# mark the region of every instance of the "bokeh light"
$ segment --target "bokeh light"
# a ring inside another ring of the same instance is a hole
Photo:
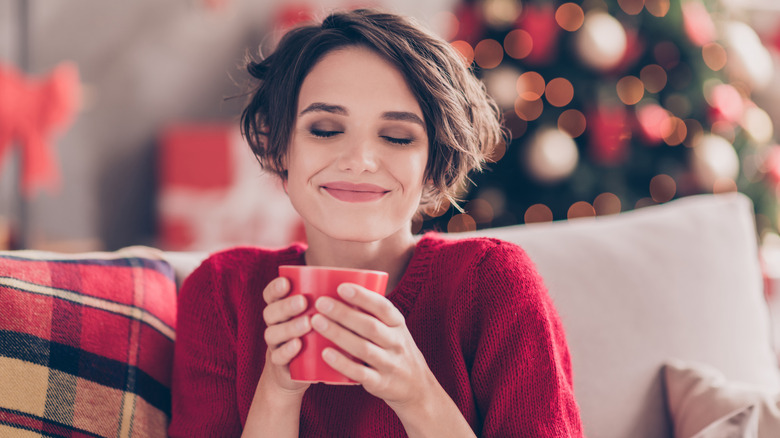
[[[538,119],[542,113],[544,108],[542,100],[540,99],[530,101],[520,98],[515,101],[515,114],[521,119],[527,121],[532,121]]]
[[[423,213],[427,216],[432,218],[439,217],[443,215],[448,211],[450,206],[449,203],[443,202],[436,205],[432,204],[428,205],[424,208]]]
[[[736,182],[730,178],[717,178],[713,184],[712,192],[716,194],[723,193],[736,192],[738,189]]]
[[[773,123],[768,113],[759,107],[749,107],[744,113],[741,124],[750,137],[755,141],[759,143],[767,143],[773,138]]]
[[[720,71],[727,65],[727,53],[724,47],[715,42],[706,44],[702,48],[702,56],[707,67],[714,71]]]
[[[558,107],[562,107],[569,104],[573,98],[574,92],[571,82],[564,78],[559,77],[553,79],[547,84],[545,94],[548,102],[552,105]]]
[[[452,41],[451,46],[461,54],[463,58],[464,62],[466,66],[470,66],[474,60],[474,50],[471,45],[467,42],[462,40]]]
[[[462,213],[454,216],[449,220],[447,227],[448,232],[451,233],[474,231],[476,230],[476,221],[468,214]]]
[[[539,73],[531,71],[524,73],[517,78],[517,92],[521,99],[531,101],[540,99],[545,90],[545,82],[543,78]]]
[[[583,201],[578,201],[570,206],[567,212],[567,219],[572,219],[588,217],[596,217],[596,212],[594,208],[590,203]]]
[[[417,234],[421,232],[422,230],[423,222],[424,222],[422,218],[418,215],[417,215],[412,218],[411,229],[412,234]]]
[[[553,214],[550,208],[543,204],[534,204],[527,209],[524,215],[524,222],[527,224],[533,223],[550,222],[553,220]]]
[[[736,139],[736,133],[735,126],[733,123],[726,121],[715,121],[711,126],[710,131],[714,134],[718,135],[726,139],[728,142],[733,143]]]
[[[467,212],[474,220],[478,224],[488,224],[494,219],[494,211],[492,205],[487,201],[481,198],[475,198],[468,203],[466,207]]]
[[[669,41],[662,41],[655,45],[653,49],[653,55],[657,63],[661,65],[667,72],[679,64],[680,60],[680,52],[677,46],[673,43]]]
[[[533,41],[531,36],[527,31],[520,29],[516,29],[509,32],[504,39],[504,49],[509,56],[516,59],[522,59],[528,56],[532,50],[533,46]]]
[[[596,215],[600,216],[620,213],[622,208],[621,202],[618,196],[608,191],[597,196],[594,200],[593,205]]]
[[[687,136],[687,127],[684,121],[677,117],[671,116],[665,122],[667,125],[661,129],[664,133],[664,142],[670,146],[676,146],[683,143]]]
[[[568,109],[561,114],[558,119],[558,128],[573,138],[578,137],[583,134],[587,126],[586,118],[583,113],[575,109]]]
[[[484,16],[486,22],[493,27],[498,28],[510,26],[515,22],[522,11],[522,7],[520,2],[513,0],[484,0],[481,2]]]
[[[689,98],[682,94],[678,93],[674,93],[667,95],[664,99],[664,107],[668,109],[673,114],[682,118],[688,117],[691,113],[693,107]]]
[[[474,59],[481,68],[490,69],[497,67],[501,62],[503,58],[504,50],[500,43],[498,41],[491,39],[484,39],[477,44],[474,50]]]
[[[555,16],[556,21],[560,27],[567,31],[573,32],[579,29],[582,25],[584,21],[584,13],[581,7],[574,3],[570,2],[562,4],[556,11]]]
[[[500,140],[490,152],[486,158],[488,162],[496,163],[503,158],[506,152],[506,143],[504,140]]]
[[[625,105],[635,105],[643,98],[645,86],[641,79],[631,75],[621,78],[617,83],[616,89],[619,98]]]
[[[664,17],[669,12],[671,5],[669,0],[645,0],[645,6],[649,13],[656,17]]]
[[[516,139],[522,137],[525,133],[527,129],[527,121],[520,118],[514,110],[504,112],[504,126],[509,130],[512,139]]]
[[[686,138],[683,143],[687,147],[693,147],[697,144],[700,139],[704,134],[704,129],[702,125],[698,120],[694,119],[685,119],[686,129],[687,127],[687,133]]]
[[[650,197],[643,197],[636,202],[634,206],[635,209],[639,209],[645,207],[655,205],[657,205],[654,200]]]
[[[636,15],[640,13],[644,7],[645,1],[643,0],[618,0],[618,3],[621,9],[627,14],[632,15]]]
[[[667,202],[674,198],[677,190],[677,185],[674,179],[670,176],[666,174],[659,174],[652,178],[649,185],[649,191],[654,202],[659,203]]]
[[[666,86],[668,77],[665,70],[659,65],[653,63],[642,68],[640,72],[640,78],[648,92],[653,93],[658,93]]]

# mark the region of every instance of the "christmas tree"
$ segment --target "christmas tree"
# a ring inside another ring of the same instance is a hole
[[[609,0],[561,1],[477,0],[461,3],[449,17],[450,40],[484,83],[501,108],[512,140],[493,154],[487,171],[473,176],[474,185],[463,197],[464,214],[449,206],[428,212],[420,228],[455,231],[616,213],[695,194],[741,191],[754,201],[760,230],[776,229],[780,159],[769,114],[753,102],[752,96],[769,86],[773,76],[771,54],[749,26],[732,18],[716,1],[688,0]]]

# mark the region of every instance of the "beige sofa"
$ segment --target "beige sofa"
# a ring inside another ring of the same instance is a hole
[[[740,407],[720,400],[721,404],[712,408],[702,391],[692,394],[696,387],[690,379],[667,391],[663,366],[674,358],[682,369],[689,364],[707,364],[723,374],[724,379],[753,385],[769,399],[780,391],[780,378],[772,345],[769,313],[764,297],[751,204],[747,198],[738,194],[696,196],[613,216],[484,230],[473,234],[493,236],[518,243],[529,253],[545,280],[565,326],[573,360],[575,389],[588,437],[653,438],[675,436],[675,419],[678,436],[687,437]],[[10,260],[35,260],[110,259],[137,257],[162,260],[161,264],[131,262],[128,266],[157,269],[143,278],[153,279],[166,272],[179,283],[206,255],[191,253],[160,253],[150,249],[136,248],[117,253],[70,256],[22,252],[0,253]],[[115,414],[122,418],[112,436],[164,436],[166,403],[156,400],[157,409],[139,410],[130,426],[126,426],[127,403],[120,406]],[[18,412],[41,404],[18,402],[19,394],[2,389],[4,382],[14,379],[0,339],[0,436],[6,430],[20,431],[24,418],[35,418],[44,423],[53,417],[45,408],[17,418],[14,429],[3,429],[3,409]],[[165,313],[136,303],[141,334],[144,325],[166,320]],[[133,388],[125,383],[123,400],[133,400],[134,409],[146,402],[145,390]],[[159,361],[169,367],[171,345],[158,342]],[[43,405],[72,404],[78,406],[78,401],[54,400],[49,389]],[[147,371],[139,364],[137,375],[159,373],[162,386],[170,381],[164,371]],[[0,310],[3,305],[4,291],[10,287],[0,281]],[[169,309],[176,296],[168,290],[164,295]],[[0,312],[0,329],[9,323]],[[82,419],[78,427],[89,429],[88,421]],[[0,257],[0,278],[4,274]],[[162,297],[154,301],[159,309]],[[156,334],[164,332],[160,323]],[[147,289],[145,297],[156,292]],[[679,400],[668,400],[671,393]],[[17,357],[14,364],[25,363]],[[113,415],[110,409],[101,415]]]

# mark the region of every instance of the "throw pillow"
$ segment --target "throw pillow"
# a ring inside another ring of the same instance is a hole
[[[115,252],[92,253],[73,256],[32,251],[0,252],[0,436],[117,436],[130,437],[165,436],[170,410],[170,383],[176,313],[176,289],[172,269],[154,249],[136,247]]]
[[[718,420],[695,435],[693,438],[754,438],[758,437],[758,417],[755,404],[741,409]]]
[[[743,410],[753,407],[758,421],[757,428],[758,434],[749,434],[744,436],[772,437],[780,436],[780,394],[772,393],[756,386],[728,380],[719,370],[705,364],[672,360],[665,364],[664,373],[668,406],[673,421],[676,438],[698,438],[719,436],[711,434],[699,435],[716,422],[729,423],[740,423],[740,412],[749,417]],[[747,419],[742,418],[748,428],[751,422]],[[724,434],[720,436],[743,436]]]

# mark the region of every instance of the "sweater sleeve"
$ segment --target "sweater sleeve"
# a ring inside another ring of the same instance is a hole
[[[475,309],[479,315],[479,331],[471,377],[478,408],[483,421],[481,435],[486,438],[516,436],[552,437],[583,437],[582,426],[573,392],[570,358],[562,325],[541,278],[528,257],[522,249],[510,243],[500,242],[488,250],[475,272]]]
[[[242,428],[236,402],[236,379],[235,328],[231,327],[226,317],[225,298],[217,295],[220,284],[216,280],[215,261],[208,259],[186,279],[179,293],[177,325],[177,337],[174,349],[172,388],[172,408],[171,421],[168,432],[170,437],[219,436],[240,436]]]

